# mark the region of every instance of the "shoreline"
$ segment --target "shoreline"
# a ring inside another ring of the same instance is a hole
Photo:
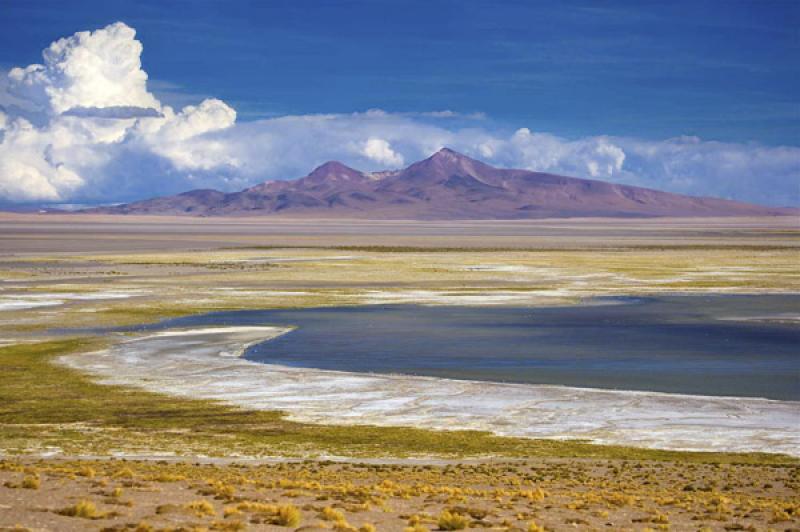
[[[619,445],[679,451],[762,452],[800,456],[800,443],[798,402],[765,399],[685,395],[656,392],[602,390],[551,385],[508,384],[401,375],[367,374],[297,368],[251,362],[238,357],[250,345],[274,338],[292,329],[276,327],[207,327],[177,331],[163,331],[128,340],[102,351],[59,357],[59,363],[100,378],[99,383],[132,386],[180,397],[220,400],[243,408],[285,412],[290,421],[327,425],[409,426],[437,430],[485,430],[501,436],[564,440],[576,439],[604,445]]]

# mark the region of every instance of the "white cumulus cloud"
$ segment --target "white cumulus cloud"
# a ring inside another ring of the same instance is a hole
[[[224,129],[233,125],[236,119],[236,111],[219,99],[206,99],[198,106],[188,106],[178,113],[174,113],[168,108],[163,120],[156,123],[162,125],[158,130],[159,136],[164,140],[172,142],[180,142],[204,133]]]
[[[135,30],[119,22],[91,32],[80,32],[52,43],[43,53],[43,63],[12,69],[1,87],[6,87],[7,95],[0,100],[15,104],[0,116],[0,199],[15,201],[63,201],[79,196],[103,200],[116,189],[132,194],[147,194],[152,181],[146,177],[141,178],[141,191],[130,176],[121,171],[121,161],[134,165],[133,173],[137,172],[136,165],[154,164],[176,181],[176,186],[192,183],[191,175],[173,174],[171,170],[207,169],[235,163],[224,144],[205,138],[206,134],[230,127],[235,123],[236,111],[218,99],[209,99],[176,112],[171,107],[162,105],[147,89],[147,75],[141,64],[142,45],[135,37]],[[169,164],[157,165],[153,159],[163,159]],[[124,187],[115,187],[114,179],[123,181]],[[25,114],[36,117],[33,123]]]
[[[361,151],[363,155],[376,162],[391,167],[398,167],[404,165],[404,159],[401,155],[392,150],[391,145],[386,140],[378,138],[370,138],[365,142]]]
[[[236,111],[219,99],[207,99],[197,106],[187,106],[178,113],[166,106],[163,118],[147,120],[139,120],[135,132],[139,139],[155,153],[169,160],[179,169],[203,169],[207,170],[224,165],[237,166],[238,162],[232,155],[225,144],[203,135],[207,133],[223,130],[234,125],[236,118]]]
[[[147,74],[142,68],[140,58],[143,48],[141,43],[135,39],[135,30],[119,21],[106,27],[92,32],[84,31],[56,41],[43,51],[43,64],[34,64],[24,68],[13,68],[9,74],[11,92],[20,97],[32,100],[50,109],[54,113],[59,114],[75,107],[98,107],[127,106],[160,109],[160,103],[146,89]]]
[[[54,201],[63,200],[71,192],[75,191],[84,184],[84,180],[68,167],[59,161],[52,144],[48,135],[38,130],[27,120],[21,118],[12,122],[3,131],[3,141],[0,145],[0,197],[12,201],[20,201],[32,198]]]

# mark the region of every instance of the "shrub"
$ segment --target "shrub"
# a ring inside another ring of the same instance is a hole
[[[292,504],[278,505],[264,503],[252,501],[245,501],[238,504],[235,507],[231,506],[224,508],[224,517],[235,515],[243,511],[269,516],[268,519],[271,524],[282,526],[298,526],[301,521],[301,513],[299,509]]]
[[[651,518],[651,523],[664,524],[668,524],[669,520],[668,516],[659,512],[656,512]]]
[[[216,512],[212,504],[205,500],[198,500],[186,504],[184,507],[194,512],[197,517],[208,516],[214,516]]]
[[[520,494],[521,496],[526,498],[532,502],[536,502],[541,501],[547,496],[546,492],[540,488],[537,488],[533,490],[521,491]]]
[[[301,521],[301,513],[298,508],[291,504],[285,504],[277,507],[275,516],[271,523],[274,524],[284,526],[294,527],[299,525]]]
[[[96,509],[95,504],[87,500],[82,500],[72,506],[60,509],[57,513],[61,515],[72,517],[76,517],[88,519],[99,519],[106,515]]]
[[[199,493],[203,495],[212,495],[218,499],[232,499],[235,494],[235,487],[221,482],[210,481],[207,487],[202,489]]]
[[[466,517],[457,513],[452,513],[446,510],[439,516],[437,524],[440,530],[461,530],[467,528],[469,521]]]
[[[344,521],[345,517],[342,512],[333,508],[329,506],[322,509],[320,517],[325,520],[330,521]]]
[[[223,509],[223,518],[227,518],[231,516],[239,515],[241,514],[241,510],[234,506],[228,506]]]
[[[788,512],[778,509],[773,510],[773,515],[769,522],[771,524],[773,524],[788,521],[792,519]]]
[[[39,489],[40,485],[40,479],[35,476],[28,476],[23,479],[21,486],[26,489]]]
[[[134,476],[134,472],[128,467],[126,467],[119,470],[115,473],[114,473],[113,477],[118,478],[133,478]]]

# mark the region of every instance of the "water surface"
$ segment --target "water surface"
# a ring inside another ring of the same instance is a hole
[[[644,390],[700,395],[745,396],[800,401],[800,329],[795,318],[800,314],[800,295],[760,295],[756,296],[669,296],[654,298],[598,298],[584,305],[545,308],[424,306],[400,305],[226,312],[169,320],[156,328],[208,325],[290,325],[298,328],[283,336],[251,347],[245,355],[249,360],[286,366],[358,372],[393,373],[488,381],[630,390]]]

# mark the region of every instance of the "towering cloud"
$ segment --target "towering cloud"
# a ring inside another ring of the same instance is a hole
[[[17,116],[2,114],[0,121],[0,199],[15,201],[64,201],[78,196],[105,200],[97,195],[114,188],[104,185],[118,177],[113,170],[115,161],[124,156],[133,165],[153,157],[163,157],[177,169],[209,168],[229,159],[217,153],[225,149],[211,149],[202,143],[192,146],[192,140],[206,133],[231,127],[235,121],[236,112],[222,101],[211,99],[177,112],[161,103],[147,89],[147,75],[141,64],[142,45],[135,37],[135,30],[119,22],[92,32],[80,32],[52,43],[43,53],[43,63],[10,70],[6,85],[9,96],[22,103],[13,107]],[[139,193],[148,193],[145,187]]]
[[[208,99],[177,111],[161,103],[147,88],[147,75],[141,64],[142,45],[131,27],[119,22],[94,31],[80,32],[53,42],[43,53],[43,63],[13,69],[0,78],[0,201],[122,201],[202,187],[236,190],[264,180],[298,177],[330,158],[370,170],[401,167],[406,161],[423,159],[445,145],[497,165],[623,182],[688,194],[707,195],[778,205],[800,204],[800,148],[710,142],[688,137],[656,141],[604,136],[570,139],[531,130],[488,127],[482,116],[460,115],[451,111],[395,114],[377,110],[351,114],[291,116],[237,124],[235,110],[219,99]]]
[[[55,114],[60,114],[74,108],[87,107],[105,108],[119,106],[160,109],[160,103],[146,89],[147,74],[141,67],[142,44],[135,38],[135,31],[123,23],[118,22],[93,32],[79,32],[70,37],[60,39],[52,43],[43,53],[44,64],[32,64],[25,68],[14,68],[9,73],[11,91],[20,97],[31,100],[48,109]]]

